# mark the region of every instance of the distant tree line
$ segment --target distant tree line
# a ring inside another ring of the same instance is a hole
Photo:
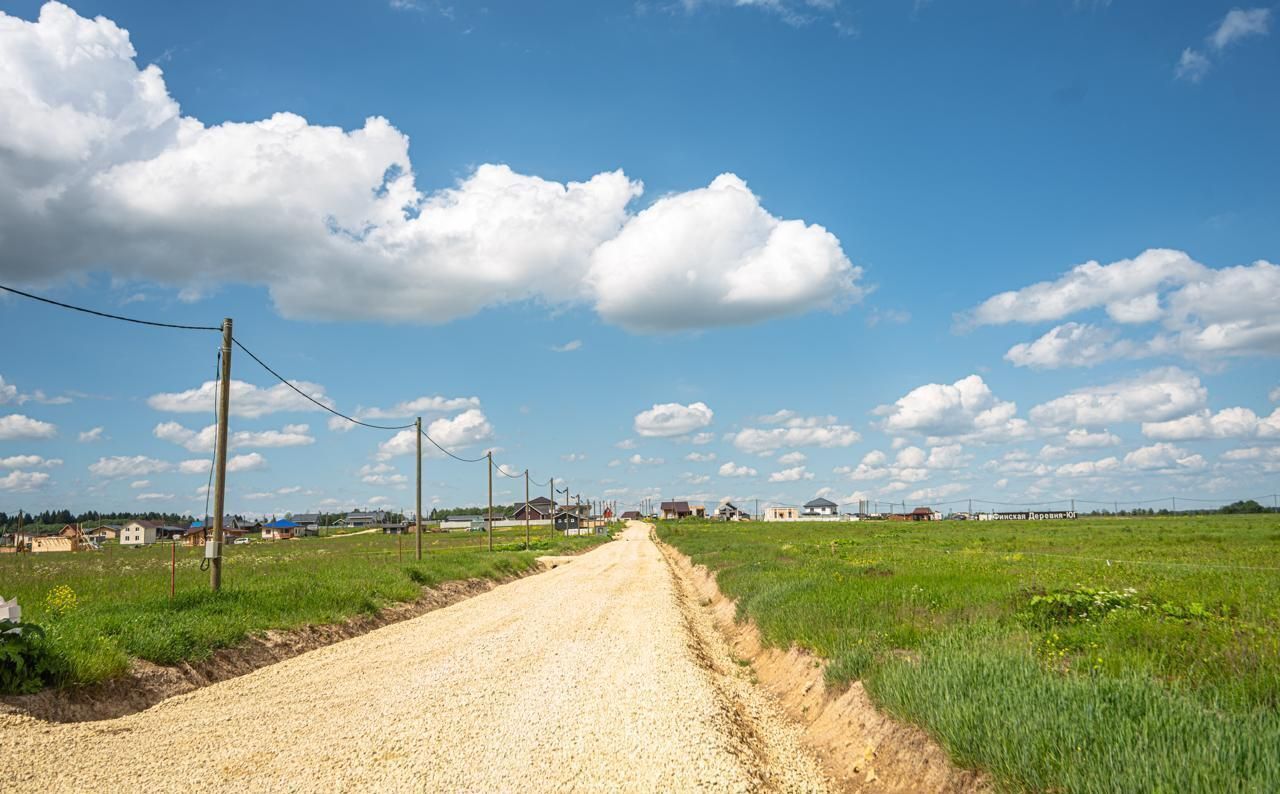
[[[59,510],[48,510],[37,513],[19,511],[13,514],[0,511],[0,529],[11,531],[17,529],[19,525],[26,527],[45,525],[56,525],[60,527],[67,524],[81,523],[87,525],[93,524],[116,523],[136,519],[159,521],[169,524],[176,524],[187,521],[191,517],[175,513],[149,512],[109,512],[89,511],[78,513],[65,509]]]
[[[482,506],[473,506],[432,509],[427,520],[443,520],[449,516],[473,515],[478,516],[488,516],[488,505]],[[524,502],[519,502],[509,505],[503,505],[495,504],[493,508],[495,516],[507,517],[514,513]]]

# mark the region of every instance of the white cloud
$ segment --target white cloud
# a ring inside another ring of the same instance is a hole
[[[1280,387],[1276,387],[1268,393],[1268,399],[1274,402],[1280,402]]]
[[[1201,455],[1192,453],[1168,443],[1158,443],[1153,445],[1139,448],[1127,454],[1124,459],[1125,466],[1140,470],[1169,472],[1198,470],[1204,468],[1205,462]]]
[[[373,485],[401,485],[408,482],[408,477],[395,472],[394,467],[384,463],[366,464],[361,467],[358,473],[362,483]]]
[[[267,463],[266,459],[259,452],[230,456],[227,461],[227,472],[233,473],[257,470],[265,468]],[[180,473],[208,475],[212,464],[211,459],[189,459],[179,463],[177,468]]]
[[[787,466],[791,466],[803,463],[807,460],[807,456],[803,453],[799,451],[794,451],[780,456],[777,461],[780,465]]]
[[[913,491],[908,495],[908,499],[917,501],[930,502],[937,501],[962,492],[966,486],[961,484],[955,483],[934,487],[923,488]]]
[[[779,426],[764,428],[745,428],[727,437],[741,451],[761,455],[767,455],[784,448],[807,447],[835,448],[848,447],[861,440],[861,436],[851,426],[838,423],[836,416],[801,416],[791,411],[783,410],[760,420],[765,423]]]
[[[30,393],[21,392],[13,385],[6,382],[3,376],[0,376],[0,405],[10,404],[21,405],[31,402],[49,405],[60,405],[70,403],[70,398],[64,396],[54,397],[48,397],[43,391],[38,389]],[[0,122],[3,122],[2,110],[0,112]]]
[[[1155,422],[1165,420],[1199,408],[1207,398],[1207,391],[1194,375],[1175,367],[1150,370],[1133,378],[1099,386],[1084,387],[1031,409],[1030,417],[1037,425],[1050,426],[1075,425],[1089,427],[1129,421]]]
[[[30,492],[44,487],[49,482],[50,476],[47,472],[28,472],[15,470],[0,478],[0,491],[17,492]]]
[[[1114,455],[1095,461],[1084,461],[1060,465],[1054,472],[1057,476],[1070,478],[1083,477],[1096,477],[1114,471],[1120,467],[1120,462]]]
[[[704,402],[696,402],[688,405],[676,403],[656,404],[650,409],[641,412],[634,417],[634,429],[637,434],[647,437],[668,437],[685,435],[710,425],[715,414]]]
[[[1111,359],[1131,357],[1139,353],[1139,347],[1127,340],[1117,340],[1117,331],[1092,325],[1069,322],[1052,329],[1033,342],[1016,344],[1007,351],[1004,358],[1016,366],[1023,366],[1035,369],[1052,369],[1064,367],[1088,367]]]
[[[716,453],[712,452],[704,453],[700,453],[695,451],[687,454],[684,458],[685,460],[693,462],[705,462],[714,461],[717,457]]]
[[[437,443],[453,452],[492,438],[494,429],[480,409],[471,408],[451,418],[440,418],[430,423],[424,431]],[[377,456],[383,460],[396,456],[415,454],[417,446],[417,430],[412,428],[397,432],[393,437],[379,445]],[[423,439],[422,446],[424,455],[435,457],[442,455],[430,441]]]
[[[695,474],[691,472],[684,472],[681,476],[685,481],[691,484],[696,485],[707,484],[710,480],[710,476]]]
[[[1165,440],[1186,440],[1261,437],[1265,438],[1280,437],[1280,408],[1267,417],[1261,418],[1248,408],[1234,407],[1212,413],[1207,409],[1173,420],[1143,423],[1142,428],[1143,435],[1149,438]]]
[[[731,462],[726,462],[719,467],[718,473],[721,477],[752,477],[758,474],[757,470],[748,466],[738,464]]]
[[[587,455],[583,453],[569,453],[561,456],[561,460],[567,462],[580,462],[587,459]]]
[[[20,414],[10,414],[0,418],[0,441],[28,439],[52,438],[58,433],[55,425]]]
[[[152,482],[149,480],[143,479],[131,482],[129,486],[132,489],[139,489],[148,487]]]
[[[1280,354],[1280,317],[1270,308],[1280,301],[1280,266],[1261,260],[1249,265],[1212,269],[1192,260],[1184,252],[1152,249],[1133,259],[1103,265],[1093,262],[1078,267],[1060,279],[995,296],[970,313],[967,319],[971,324],[1056,320],[1070,314],[1104,305],[1113,322],[1130,324],[1159,323],[1161,331],[1146,339],[1121,338],[1115,328],[1071,322],[1057,326],[1034,341],[1013,346],[1004,357],[1016,365],[1038,368],[1090,366],[1107,360],[1162,355],[1178,355],[1211,365],[1226,357]]]
[[[354,415],[357,419],[405,419],[426,414],[446,414],[481,407],[481,403],[478,397],[456,397],[450,398],[437,395],[431,395],[400,402],[389,408],[358,408]],[[332,417],[329,421],[330,429],[348,430],[356,426],[340,417]]]
[[[230,383],[230,415],[255,419],[275,412],[292,411],[315,411],[321,409],[307,400],[284,383],[262,388],[246,382],[232,379]],[[213,414],[217,385],[215,381],[207,381],[197,388],[175,393],[160,393],[147,398],[148,405],[156,410],[165,412]],[[332,407],[333,403],[324,393],[324,387],[308,382],[295,380],[290,382],[319,402]]]
[[[710,432],[701,432],[695,434],[688,439],[690,444],[697,445],[704,445],[712,442],[715,438],[715,434]]]
[[[616,443],[614,447],[624,450],[631,450],[636,448],[637,444],[633,439],[625,439]]]
[[[583,344],[581,340],[575,339],[560,345],[551,346],[551,350],[558,353],[571,352],[581,349]]]
[[[807,470],[805,466],[801,465],[785,469],[771,473],[768,478],[769,482],[794,482],[804,480],[813,480],[815,475]]]
[[[147,492],[137,495],[136,500],[139,501],[168,501],[175,498],[173,494],[153,492]]]
[[[57,458],[47,459],[38,455],[26,454],[28,455],[18,455],[0,458],[0,468],[6,469],[41,468],[50,468],[62,465],[63,461]]]
[[[1120,438],[1104,429],[1098,432],[1092,432],[1083,428],[1073,428],[1067,432],[1063,439],[1068,447],[1082,448],[1113,446],[1121,442]]]
[[[845,256],[837,239],[820,226],[773,217],[739,177],[725,173],[705,188],[664,196],[635,216],[626,208],[644,189],[620,171],[599,173],[585,181],[563,183],[517,173],[505,165],[482,164],[450,188],[424,194],[417,185],[406,136],[383,117],[371,117],[353,131],[315,125],[290,112],[251,122],[205,123],[181,113],[156,64],[139,69],[129,34],[104,17],[85,19],[59,3],[48,3],[34,24],[6,15],[0,28],[1,71],[22,81],[0,97],[0,231],[17,280],[70,278],[99,267],[116,275],[200,292],[224,282],[265,285],[282,315],[295,318],[365,318],[371,304],[382,321],[440,323],[515,301],[591,305],[607,320],[636,330],[657,331],[740,323],[841,305],[860,298],[859,272]]]
[[[1193,48],[1188,47],[1183,50],[1175,67],[1175,77],[1194,83],[1200,82],[1206,75],[1211,67],[1211,61],[1204,54]]]
[[[233,431],[228,438],[228,449],[243,448],[277,448],[310,445],[316,440],[309,433],[309,426],[305,424],[285,425],[281,430],[251,431]],[[177,444],[192,452],[213,452],[216,440],[216,425],[209,425],[196,432],[176,422],[165,422],[156,425],[152,434],[157,438]]]
[[[930,469],[952,469],[964,467],[972,460],[972,456],[965,454],[963,446],[959,444],[952,444],[932,447],[924,465]]]
[[[168,462],[140,455],[136,456],[122,456],[102,457],[88,467],[90,472],[97,476],[107,478],[130,477],[137,477],[171,470],[174,465]]]
[[[1133,299],[1141,299],[1165,285],[1185,283],[1203,274],[1206,268],[1181,251],[1162,249],[1150,249],[1131,259],[1123,259],[1104,266],[1094,260],[1077,266],[1054,281],[1045,281],[1018,290],[1001,293],[986,300],[972,311],[966,319],[974,325],[987,325],[1054,321],[1083,310],[1106,306],[1123,317],[1130,313]]]
[[[890,405],[883,405],[874,410],[876,414],[883,417],[882,426],[886,431],[895,433],[910,432],[928,435],[932,439],[952,439],[979,442],[996,442],[1012,440],[1030,435],[1031,430],[1025,420],[1016,418],[1017,403],[999,400],[979,375],[973,374],[950,384],[932,383],[917,387]]]
[[[709,187],[662,197],[630,220],[616,237],[603,243],[594,253],[587,281],[595,293],[597,311],[608,321],[642,332],[662,332],[715,325],[747,324],[772,317],[818,309],[836,310],[860,300],[865,293],[858,283],[863,273],[847,259],[836,237],[821,226],[776,218],[764,210],[744,181],[732,174],[720,174]]]
[[[79,443],[94,443],[103,440],[104,427],[99,426],[83,432],[79,433],[78,440]]]
[[[662,465],[665,461],[661,458],[654,457],[652,458],[647,458],[637,453],[631,456],[627,461],[633,465]]]
[[[1271,10],[1267,8],[1242,9],[1236,8],[1228,12],[1209,39],[1213,47],[1220,50],[1237,41],[1250,36],[1265,35],[1269,32]]]

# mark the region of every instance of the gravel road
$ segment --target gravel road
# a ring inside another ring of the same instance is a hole
[[[800,746],[799,732],[749,680],[750,671],[734,663],[706,615],[669,569],[643,524],[633,523],[621,538],[538,576],[522,579],[454,605],[164,702],[142,713],[94,723],[56,724],[0,713],[0,789],[8,791],[261,790],[636,791],[821,791],[826,785],[817,764]]]

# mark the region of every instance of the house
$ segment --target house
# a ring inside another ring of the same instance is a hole
[[[799,516],[799,511],[796,507],[790,506],[772,506],[765,509],[765,521],[789,521],[798,520]]]
[[[122,525],[120,533],[120,545],[142,546],[154,544],[157,539],[157,530],[161,526],[160,522],[145,520],[131,520]]]
[[[750,514],[734,505],[730,502],[726,502],[718,507],[715,512],[714,517],[720,520],[731,521],[739,521],[750,520]]]
[[[182,539],[183,544],[192,547],[199,547],[203,546],[206,540],[211,538],[211,530],[207,531],[196,523],[187,529]]]
[[[297,524],[290,520],[286,519],[279,519],[263,525],[262,530],[262,538],[265,540],[283,540],[295,538],[295,532],[298,528]]]
[[[637,510],[631,510],[621,513],[621,520],[641,520],[641,513]]]
[[[519,503],[511,516],[511,520],[545,520],[550,517],[552,510],[552,500],[547,497],[537,497],[525,503]]]
[[[917,507],[910,513],[906,515],[906,520],[917,521],[923,521],[936,520],[940,518],[941,514],[937,513],[928,507]]]
[[[86,534],[89,539],[100,543],[107,540],[118,540],[122,528],[118,525],[100,525],[90,529]]]
[[[578,511],[570,510],[561,510],[556,513],[554,520],[554,525],[556,530],[577,530],[582,527],[587,520]]]
[[[660,504],[661,516],[664,520],[681,519],[692,517],[705,517],[705,507],[701,505],[691,505],[686,501],[667,501]]]
[[[372,512],[350,512],[346,517],[346,525],[352,527],[369,527],[380,526],[386,522],[386,511],[374,511]]]
[[[301,530],[307,531],[307,534],[317,534],[320,527],[320,514],[316,513],[305,513],[288,516]]]
[[[807,516],[835,516],[838,511],[838,505],[830,500],[819,497],[805,503],[802,515]]]

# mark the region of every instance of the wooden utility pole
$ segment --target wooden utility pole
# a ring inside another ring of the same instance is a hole
[[[554,477],[549,478],[549,486],[551,502],[550,511],[551,524],[550,527],[550,537],[554,538],[555,528],[555,519],[556,515],[555,504],[555,492]]]
[[[523,510],[525,516],[526,538],[526,552],[530,547],[530,519],[529,515],[530,511],[529,500],[529,472],[527,468],[524,473],[525,477],[526,493],[526,501]]]
[[[417,417],[415,422],[417,459],[416,476],[416,493],[415,514],[417,541],[416,556],[418,561],[422,561],[423,531],[421,515],[422,511],[422,422],[421,417]]]
[[[492,453],[491,451],[486,454],[488,466],[488,551],[493,552],[493,475]]]
[[[222,329],[221,365],[216,436],[214,512],[213,518],[212,555],[210,562],[210,584],[212,591],[217,592],[221,588],[222,569],[223,518],[224,514],[229,414],[229,401],[233,331],[233,320],[225,317]]]

